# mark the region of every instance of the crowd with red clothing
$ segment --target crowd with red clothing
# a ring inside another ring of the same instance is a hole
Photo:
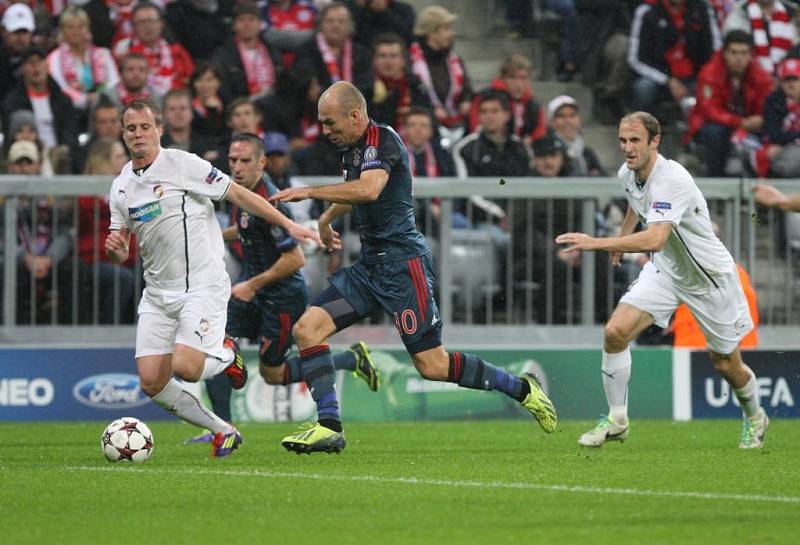
[[[0,0],[2,39],[0,46],[0,120],[4,137],[1,156],[8,162],[10,147],[19,139],[36,142],[40,174],[86,173],[90,156],[120,135],[103,128],[130,101],[144,96],[165,104],[164,145],[192,151],[226,170],[229,140],[239,132],[280,133],[287,139],[294,172],[301,175],[339,175],[338,152],[322,135],[316,112],[318,96],[335,81],[350,80],[365,94],[372,119],[395,127],[407,143],[415,175],[524,176],[553,171],[554,175],[607,175],[607,167],[583,139],[580,114],[589,108],[566,94],[543,104],[537,99],[533,64],[523,53],[505,55],[487,89],[475,89],[468,64],[455,50],[457,14],[432,4],[417,12],[402,0],[349,0],[341,2],[302,0],[89,0],[78,1]],[[652,110],[666,124],[686,123],[685,144],[702,156],[706,176],[728,176],[730,156],[740,156],[759,175],[795,176],[800,174],[800,67],[796,8],[780,0],[627,0],[623,2],[563,0],[584,31],[578,33],[588,46],[574,48],[601,52],[602,60],[591,70],[588,62],[568,68],[582,71],[584,84],[603,89],[603,98],[616,87],[623,108]],[[499,229],[507,229],[501,204],[473,199],[456,207],[458,226],[475,226],[482,217]],[[436,201],[425,215],[436,222]],[[559,168],[546,169],[550,157]]]

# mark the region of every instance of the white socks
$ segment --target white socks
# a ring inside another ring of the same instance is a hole
[[[200,427],[215,432],[230,433],[234,428],[208,409],[194,396],[183,388],[175,378],[171,378],[162,391],[152,397],[153,401],[169,411],[174,413],[183,420]]]
[[[621,353],[609,354],[603,350],[602,367],[602,381],[609,407],[609,415],[616,423],[623,423],[627,421],[628,385],[631,373],[631,358],[630,349],[626,347]]]
[[[750,368],[745,365],[743,366],[750,372],[751,378],[743,387],[734,390],[735,395],[740,404],[744,414],[747,418],[756,415],[760,406],[759,397],[757,393],[757,384],[755,375]]]
[[[234,356],[233,351],[229,348],[223,348],[228,354],[224,360],[218,358],[213,356],[207,355],[204,362],[204,367],[199,380],[204,380],[215,376],[223,371],[233,360]]]

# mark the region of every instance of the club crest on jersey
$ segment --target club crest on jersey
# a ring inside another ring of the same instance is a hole
[[[377,150],[374,146],[371,146],[367,147],[364,153],[364,161],[367,162],[372,161],[376,158],[378,154]]]
[[[276,225],[274,225],[270,227],[270,232],[273,238],[277,241],[281,241],[286,235],[285,231],[280,227]]]
[[[239,220],[239,225],[242,229],[246,229],[248,227],[249,223],[249,214],[246,212],[242,212],[242,213]]]
[[[153,187],[153,194],[156,199],[161,199],[165,191],[163,185],[160,184]]]
[[[361,162],[360,153],[357,149],[353,151],[353,157],[352,161],[354,166],[358,166]]]
[[[154,201],[156,202],[149,203],[140,207],[129,208],[129,218],[131,221],[148,222],[161,214],[161,205],[159,201]]]
[[[205,181],[208,185],[222,181],[223,177],[220,173],[216,168],[217,167],[212,167],[212,168]]]

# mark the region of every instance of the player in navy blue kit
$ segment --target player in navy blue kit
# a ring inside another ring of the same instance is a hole
[[[293,238],[281,227],[250,214],[234,205],[231,211],[231,225],[222,232],[225,241],[241,240],[244,257],[243,269],[238,280],[231,286],[231,297],[228,304],[226,332],[232,337],[257,340],[260,346],[260,374],[268,384],[285,385],[302,381],[299,358],[286,358],[293,343],[292,327],[306,309],[308,297],[305,281],[300,271],[305,261],[301,248]],[[279,191],[264,174],[266,159],[262,140],[254,134],[244,133],[233,137],[228,154],[231,178],[238,184],[266,199]],[[335,369],[350,370],[364,380],[373,391],[378,389],[379,378],[365,342],[360,342],[334,357]],[[231,388],[228,381],[214,378],[205,383],[215,413],[224,419],[231,421],[230,404]],[[285,204],[277,203],[277,209],[291,220],[293,216]],[[208,442],[211,438],[210,433],[193,438],[190,442]]]
[[[514,376],[472,354],[445,351],[441,343],[442,324],[433,295],[434,265],[425,238],[417,231],[413,212],[412,179],[405,146],[393,128],[376,124],[369,119],[363,95],[349,82],[337,82],[326,90],[319,100],[318,116],[326,136],[342,153],[345,183],[284,189],[272,197],[273,202],[319,199],[333,203],[319,218],[320,237],[329,249],[341,248],[341,240],[330,224],[340,216],[351,212],[362,243],[360,258],[352,266],[341,269],[331,279],[331,284],[306,311],[294,327],[294,337],[299,346],[303,372],[317,406],[318,422],[284,438],[282,444],[288,450],[296,452],[338,452],[346,446],[335,389],[332,358],[326,341],[329,336],[346,328],[381,308],[391,316],[420,376],[430,380],[454,382],[463,387],[484,390],[498,390],[515,399],[531,412],[545,431],[554,432],[557,422],[556,411],[534,375]]]

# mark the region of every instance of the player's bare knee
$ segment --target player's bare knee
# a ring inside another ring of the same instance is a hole
[[[188,382],[198,382],[202,375],[204,362],[201,361],[199,365],[194,364],[191,359],[183,356],[183,355],[176,353],[173,357],[172,364],[174,374],[181,379]]]
[[[300,347],[306,348],[308,347],[317,345],[322,340],[318,338],[318,331],[309,320],[304,320],[301,318],[294,326],[292,330],[293,337]]]
[[[162,391],[169,379],[165,381],[157,375],[150,376],[139,376],[140,389],[149,397],[152,398]]]
[[[709,351],[709,355],[715,370],[718,374],[726,375],[731,372],[736,365],[732,356],[732,354],[721,354],[713,351]]]
[[[284,366],[267,366],[262,363],[259,367],[259,372],[264,381],[268,384],[273,385],[283,385]]]
[[[621,325],[612,321],[607,323],[604,328],[604,342],[606,351],[609,351],[615,353],[624,350],[629,342],[629,332]]]
[[[438,362],[428,359],[424,359],[414,358],[414,365],[421,377],[430,380],[437,381],[446,380],[447,376],[447,367],[442,365]]]

